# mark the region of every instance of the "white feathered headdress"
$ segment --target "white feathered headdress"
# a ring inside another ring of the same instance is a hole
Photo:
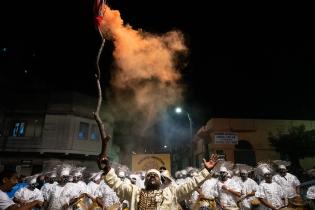
[[[241,173],[247,173],[254,170],[253,167],[250,166],[246,164],[235,164],[235,169],[236,169]]]
[[[130,169],[125,165],[119,165],[117,168],[118,176],[122,178],[129,176],[130,172]]]
[[[88,180],[92,180],[97,181],[100,179],[101,179],[101,178],[103,171],[99,171],[101,172],[90,172],[89,175]]]
[[[85,172],[86,167],[74,167],[73,169],[72,167],[71,175],[76,176],[74,177],[83,176],[84,170]]]
[[[269,173],[273,174],[273,168],[272,168],[270,163],[268,162],[259,162],[257,165],[256,170],[255,168],[255,173],[262,177],[266,174]]]
[[[192,177],[197,175],[199,170],[198,168],[191,167],[187,167],[186,170],[188,174],[188,176]]]
[[[230,161],[220,160],[213,169],[212,171],[215,173],[224,172],[230,173],[232,171],[234,164]]]
[[[279,160],[275,160],[273,161],[272,161],[274,165],[276,168],[277,169],[285,169],[292,164],[291,163],[290,161]]]
[[[312,200],[314,200],[315,198],[315,188],[313,187],[309,187],[307,191],[306,198]]]
[[[70,176],[70,173],[73,167],[72,165],[67,163],[63,163],[58,169],[58,174],[60,177],[63,176]]]
[[[43,172],[43,174],[47,177],[53,178],[57,177],[57,171],[58,167],[61,167],[59,166],[58,166],[54,168],[50,171]]]
[[[60,168],[62,164],[63,163],[59,160],[46,160],[48,161],[44,161],[43,166],[42,174],[44,174],[49,177],[56,177],[59,169],[60,169]]]
[[[40,176],[40,174],[36,174],[31,176],[25,177],[25,181],[26,180],[28,184],[35,184],[37,181],[38,176]]]

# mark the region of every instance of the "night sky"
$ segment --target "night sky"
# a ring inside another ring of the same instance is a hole
[[[194,122],[201,124],[206,122],[211,116],[224,117],[288,118],[295,119],[315,119],[314,75],[315,59],[314,12],[310,11],[310,5],[231,5],[225,4],[217,5],[204,1],[196,2],[174,0],[170,1],[144,1],[117,0],[108,2],[112,8],[120,10],[123,20],[137,30],[141,28],[146,31],[159,34],[175,29],[181,30],[185,36],[189,51],[186,67],[182,70],[183,82],[187,87],[185,94],[185,107],[192,115]],[[1,77],[17,89],[21,89],[25,83],[31,84],[34,91],[39,89],[58,90],[75,90],[91,95],[95,94],[94,72],[96,55],[101,40],[93,24],[92,1],[85,0],[69,1],[62,0],[50,1],[7,1],[1,1],[1,29]],[[101,60],[101,69],[107,69],[111,66],[113,45],[108,41]],[[102,76],[103,87],[108,87],[109,71],[103,71]],[[1,88],[8,87],[2,84]]]

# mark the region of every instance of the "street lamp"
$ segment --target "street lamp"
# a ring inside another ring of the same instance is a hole
[[[185,110],[184,112],[186,112],[187,117],[189,121],[190,131],[190,136],[191,142],[193,137],[192,126],[192,121],[189,113]],[[175,113],[177,114],[181,114],[183,111],[184,110],[180,107],[176,107],[175,109]]]
[[[193,143],[193,136],[192,125],[192,121],[189,113],[185,110],[184,111],[181,107],[177,107],[175,108],[175,112],[176,114],[180,114],[184,112],[185,112],[189,121],[190,134],[190,138],[191,144]],[[191,147],[191,158],[192,158],[191,162],[193,163],[193,146],[192,144]]]
[[[182,113],[182,108],[180,107],[176,107],[175,110],[176,113],[178,114]]]

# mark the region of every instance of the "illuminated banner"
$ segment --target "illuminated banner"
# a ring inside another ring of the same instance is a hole
[[[158,170],[161,166],[164,166],[170,173],[171,171],[170,154],[135,154],[137,155],[132,155],[132,171],[140,171],[144,170],[153,169],[153,168]]]
[[[238,144],[238,137],[236,133],[230,132],[215,132],[214,135],[214,143],[217,144]]]

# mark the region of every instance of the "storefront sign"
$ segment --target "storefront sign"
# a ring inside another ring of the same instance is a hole
[[[236,133],[230,132],[218,132],[214,133],[214,143],[217,144],[238,144],[238,137]]]

